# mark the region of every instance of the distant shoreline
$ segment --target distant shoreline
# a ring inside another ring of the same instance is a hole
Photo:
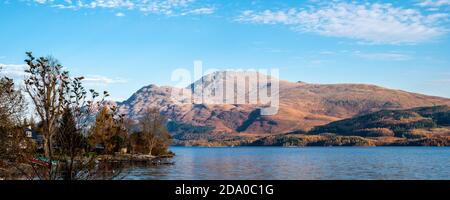
[[[310,135],[302,135],[288,134],[286,135],[277,135],[260,138],[250,142],[242,141],[239,145],[235,140],[232,145],[225,143],[227,142],[220,143],[220,141],[214,141],[213,144],[207,144],[203,141],[180,141],[179,143],[171,146],[190,147],[195,147],[423,147],[450,147],[450,138],[447,136],[437,136],[428,138],[412,139],[388,137],[384,138],[367,138],[356,136],[332,136]]]

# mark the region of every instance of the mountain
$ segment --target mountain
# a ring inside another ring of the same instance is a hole
[[[315,127],[307,133],[296,134],[294,133],[271,136],[264,137],[251,142],[250,145],[291,146],[352,146],[357,145],[361,146],[386,145],[405,146],[403,145],[424,146],[450,146],[450,106],[434,106],[432,107],[424,107],[402,110],[384,110],[364,115],[329,123],[329,124]]]
[[[340,135],[356,135],[364,137],[380,137],[384,136],[407,137],[420,137],[427,134],[426,132],[430,130],[439,128],[450,127],[450,106],[435,106],[433,107],[425,107],[403,110],[384,110],[365,115],[343,120],[337,121],[326,125],[313,128],[310,133],[314,134],[327,133],[332,133]],[[446,134],[450,135],[450,129]]]
[[[174,134],[176,139],[183,140],[189,140],[218,138],[225,140],[236,137],[256,137],[293,132],[295,131],[306,132],[318,126],[345,119],[363,115],[383,110],[397,110],[439,105],[450,105],[450,99],[430,96],[385,88],[373,85],[361,84],[310,84],[302,82],[290,82],[273,78],[257,72],[232,72],[222,71],[207,75],[185,88],[150,85],[142,88],[135,93],[126,101],[117,103],[122,113],[126,114],[129,118],[137,120],[147,107],[157,107],[170,121],[168,125],[170,130]],[[249,97],[262,91],[269,90],[279,85],[279,91],[275,94],[279,95],[279,109],[277,114],[269,116],[261,115],[261,110],[268,106],[260,101],[253,104],[237,104],[235,96],[238,94],[245,97],[245,102],[249,101]],[[222,92],[224,86],[230,82],[224,84],[224,80],[244,80],[245,86],[236,84],[232,93],[218,98],[214,95]]]

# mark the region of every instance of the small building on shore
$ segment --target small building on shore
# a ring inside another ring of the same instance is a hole
[[[25,127],[24,134],[25,132],[25,137],[31,140],[36,146],[37,150],[43,149],[44,141],[44,140],[43,136],[36,131],[31,128],[31,126],[30,126],[26,128]]]

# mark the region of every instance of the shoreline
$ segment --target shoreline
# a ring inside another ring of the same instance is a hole
[[[172,153],[171,154],[156,156],[144,154],[126,154],[106,155],[101,155],[97,156],[96,160],[100,162],[106,162],[135,163],[156,164],[160,165],[163,164],[173,164],[172,162],[168,162],[163,159],[168,159],[172,158],[176,155]]]
[[[179,140],[171,146],[193,146],[216,147],[227,147],[250,146],[265,146],[288,147],[318,147],[341,146],[378,146],[376,147],[393,146],[403,147],[412,146],[416,147],[425,146],[437,146],[435,147],[445,146],[450,147],[450,136],[437,136],[416,138],[396,137],[371,137],[351,136],[329,135],[319,134],[321,135],[295,134],[281,134],[277,135],[274,135],[257,138],[241,140],[238,139],[225,141],[213,140]]]

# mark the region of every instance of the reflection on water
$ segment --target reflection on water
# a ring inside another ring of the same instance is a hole
[[[125,179],[183,179],[206,180],[247,179],[285,179],[308,180],[323,179],[327,180],[342,179],[443,179],[450,180],[450,148],[444,147],[354,147],[330,148],[326,147],[312,148],[245,147],[229,148],[172,147],[171,150],[178,155],[173,158],[175,165],[144,166],[137,166],[127,170]]]

